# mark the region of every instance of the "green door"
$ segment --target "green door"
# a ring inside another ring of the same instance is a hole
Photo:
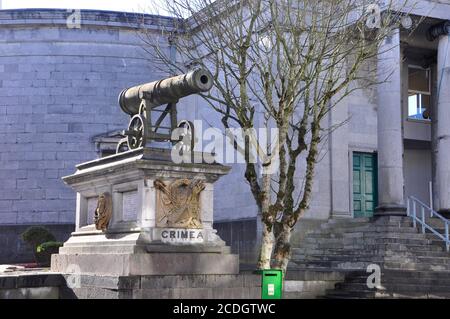
[[[353,205],[354,217],[372,217],[377,203],[377,170],[376,153],[361,153],[353,152]]]

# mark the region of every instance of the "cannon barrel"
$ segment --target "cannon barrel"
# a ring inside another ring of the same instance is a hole
[[[151,108],[170,103],[175,103],[180,99],[189,95],[210,90],[213,84],[212,74],[207,69],[199,68],[184,74],[169,78],[124,89],[119,96],[119,105],[124,112],[130,115],[134,115],[139,113],[139,109],[142,99],[148,100]]]

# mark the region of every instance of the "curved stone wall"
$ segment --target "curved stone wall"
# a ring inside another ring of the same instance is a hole
[[[158,79],[161,75],[150,66],[149,57],[142,48],[142,42],[136,32],[137,28],[145,27],[151,29],[162,23],[169,26],[170,19],[154,16],[102,11],[82,11],[79,28],[66,24],[72,13],[64,10],[27,9],[25,10],[0,10],[0,225],[51,224],[74,223],[75,193],[63,184],[60,177],[73,173],[76,164],[97,157],[93,137],[111,131],[123,129],[129,119],[118,107],[117,96],[124,87]]]

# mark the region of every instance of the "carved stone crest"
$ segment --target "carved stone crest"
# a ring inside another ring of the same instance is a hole
[[[96,208],[94,216],[94,221],[96,229],[99,230],[105,231],[107,228],[109,224],[110,220],[112,216],[112,201],[110,193],[102,193],[98,198],[97,208]]]
[[[167,184],[160,180],[155,180],[154,185],[157,190],[157,211],[156,215],[157,221],[157,227],[190,228],[202,228],[200,201],[200,193],[204,190],[205,186],[203,182],[199,180],[179,179]]]

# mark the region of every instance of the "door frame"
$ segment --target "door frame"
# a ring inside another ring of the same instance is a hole
[[[372,147],[364,147],[356,146],[350,147],[349,145],[348,159],[349,165],[348,169],[349,173],[349,206],[352,218],[355,218],[354,214],[353,203],[353,153],[362,153],[373,154],[377,156],[377,149]],[[377,198],[377,203],[378,201],[378,158],[376,157],[377,161],[375,178],[375,182]]]

